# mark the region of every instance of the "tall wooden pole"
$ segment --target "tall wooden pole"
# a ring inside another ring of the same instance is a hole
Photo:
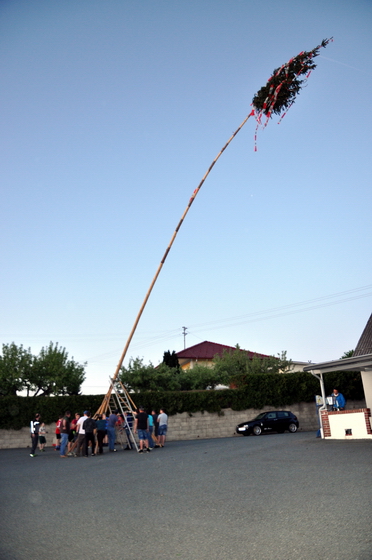
[[[155,275],[151,283],[137,316],[124,348],[118,363],[112,379],[113,383],[117,379],[130,344],[150,295],[162,268],[182,224],[191,206],[203,184],[217,161],[228,146],[245,124],[250,117],[254,115],[254,111],[250,111],[252,112],[247,116],[225,144],[213,161],[197,187],[193,193],[185,210],[173,234],[159,265]],[[111,386],[96,414],[102,414],[106,412],[109,404],[112,390]]]

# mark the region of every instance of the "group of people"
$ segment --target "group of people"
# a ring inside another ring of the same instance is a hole
[[[86,410],[83,415],[76,413],[71,419],[71,411],[66,411],[58,420],[56,426],[56,434],[57,444],[56,449],[60,451],[60,458],[88,456],[90,448],[92,457],[98,454],[103,454],[103,447],[107,444],[110,452],[116,452],[115,444],[117,439],[126,439],[126,445],[125,450],[131,450],[138,447],[138,453],[149,452],[156,447],[164,447],[166,438],[168,422],[168,416],[162,408],[158,414],[152,409],[151,414],[146,412],[143,406],[140,406],[137,413],[133,415],[129,412],[122,414],[117,410],[108,415],[98,415],[97,419],[92,418],[90,411]],[[34,458],[38,444],[40,451],[44,451],[46,443],[46,426],[41,420],[40,414],[36,414],[30,425],[32,443],[30,456]],[[135,433],[138,437],[139,446],[134,439]]]

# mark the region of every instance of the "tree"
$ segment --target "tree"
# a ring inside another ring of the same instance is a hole
[[[137,357],[136,359],[131,358],[127,368],[121,367],[120,380],[128,390],[136,392],[146,391],[175,390],[180,390],[180,385],[178,377],[179,369],[172,368],[163,363],[156,367],[150,362],[148,365],[145,365],[142,358]]]
[[[252,374],[275,373],[290,373],[292,370],[292,361],[286,358],[286,352],[283,352],[277,356],[262,357],[256,354],[251,358],[248,353],[240,350],[238,344],[233,352],[224,351],[222,356],[215,356],[214,360],[215,364],[214,369],[220,374],[220,378],[224,379],[224,383],[236,388],[244,387],[247,376]]]
[[[352,357],[354,354],[354,350],[350,350],[345,352],[344,353],[341,357],[341,359],[346,359]]]
[[[172,354],[169,350],[163,353],[163,361],[162,363],[166,364],[168,367],[175,368],[179,370],[180,366],[179,363],[178,358],[175,351],[172,351]]]
[[[78,395],[80,391],[81,386],[85,379],[85,371],[86,363],[80,364],[73,359],[68,359],[68,354],[65,348],[58,347],[58,343],[53,344],[51,341],[48,347],[43,347],[38,355],[34,360],[32,371],[32,387],[35,392],[34,397],[41,393],[40,396],[61,395]]]
[[[18,346],[14,343],[3,345],[3,354],[0,358],[0,395],[16,395],[18,391],[26,390],[29,397],[32,392],[34,396],[67,395],[78,395],[85,377],[85,371],[86,363],[80,364],[73,359],[69,359],[66,349],[50,342],[49,347],[43,347],[38,356],[33,356],[30,349],[24,349],[22,345]]]
[[[19,347],[13,342],[10,344],[2,344],[2,354],[0,357],[0,395],[2,396],[17,395],[17,391],[21,391],[25,388],[27,381],[31,374],[33,358],[30,348],[26,349],[21,345]]]
[[[218,385],[222,385],[226,384],[227,380],[225,373],[210,365],[206,365],[196,364],[194,367],[186,370],[181,370],[180,375],[180,381],[182,386],[182,390],[199,390],[214,389]]]

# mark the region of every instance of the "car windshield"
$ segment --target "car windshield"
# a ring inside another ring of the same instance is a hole
[[[267,413],[261,413],[253,420],[259,420],[263,418],[266,414]]]

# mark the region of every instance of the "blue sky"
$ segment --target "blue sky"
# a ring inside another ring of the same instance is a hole
[[[325,38],[335,38],[316,60],[318,65],[294,105],[278,127],[276,117],[258,137],[258,152],[254,152],[255,121],[251,118],[219,160],[198,195],[178,235],[144,311],[125,361],[138,356],[157,365],[166,350],[183,350],[182,326],[187,326],[186,347],[208,340],[268,354],[284,351],[294,360],[309,361],[336,359],[355,346],[371,312],[371,180],[372,2],[269,0],[264,4],[255,0],[164,1],[4,0],[0,3],[1,213],[1,342],[23,344],[36,354],[51,341],[60,343],[79,362],[88,362],[84,393],[105,393],[151,280],[190,197],[215,156],[250,111],[252,97],[265,84],[273,70],[303,50],[311,50]]]

